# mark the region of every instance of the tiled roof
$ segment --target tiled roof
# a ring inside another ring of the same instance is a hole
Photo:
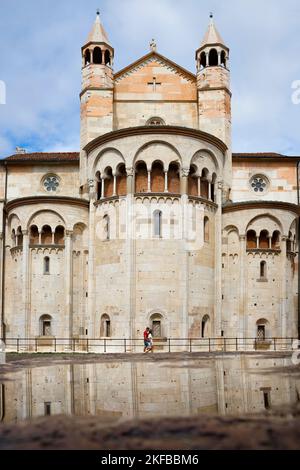
[[[273,152],[258,152],[254,153],[234,153],[232,154],[233,158],[300,158],[299,156],[288,156]]]
[[[11,155],[4,160],[11,161],[25,161],[23,162],[30,161],[79,161],[79,152],[59,152],[51,153],[38,152],[34,153],[22,153]]]
[[[211,16],[210,22],[209,26],[201,43],[200,48],[201,48],[207,45],[218,44],[226,45],[222,38],[217,29]]]

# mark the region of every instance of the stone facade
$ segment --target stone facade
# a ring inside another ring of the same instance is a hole
[[[272,337],[296,337],[298,328],[298,162],[300,157],[289,157],[277,154],[231,154],[231,110],[230,73],[228,68],[229,52],[212,21],[204,41],[196,52],[197,74],[191,73],[160,54],[154,48],[146,55],[115,74],[112,69],[114,52],[98,16],[82,52],[81,143],[80,153],[40,154],[17,154],[0,161],[1,232],[2,236],[1,265],[1,333],[4,338],[30,338],[36,342],[22,343],[21,349],[54,346],[56,339],[65,338],[67,350],[71,342],[89,338],[111,340],[141,338],[145,325],[152,325],[155,336],[163,342],[168,338],[258,338],[264,345]]]

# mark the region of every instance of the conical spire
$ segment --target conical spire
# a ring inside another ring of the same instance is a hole
[[[218,44],[222,45],[226,47],[224,42],[221,36],[217,30],[213,20],[213,15],[211,12],[210,17],[210,23],[200,46],[200,48],[201,48],[208,45]]]
[[[104,43],[110,46],[111,46],[106,32],[100,20],[100,13],[98,9],[97,12],[96,18],[91,31],[90,32],[87,39],[87,43],[93,42],[94,43]]]

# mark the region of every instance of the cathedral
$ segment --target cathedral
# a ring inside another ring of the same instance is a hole
[[[17,147],[15,155],[0,160],[1,198],[1,336],[11,350],[44,350],[63,341],[84,348],[87,343],[111,345],[110,351],[118,351],[118,345],[132,341],[129,350],[136,351],[133,340],[142,339],[145,326],[152,328],[154,339],[163,346],[171,339],[249,339],[267,348],[273,338],[298,338],[298,270],[299,156],[287,156],[276,153],[232,153],[229,49],[217,30],[212,15],[205,35],[195,53],[195,72],[189,71],[159,53],[154,39],[150,44],[150,51],[118,72],[113,69],[115,52],[98,14],[82,50],[82,87],[80,95],[81,152],[59,153],[29,153]]]

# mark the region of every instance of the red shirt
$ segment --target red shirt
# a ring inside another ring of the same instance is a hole
[[[148,335],[149,333],[146,329],[143,334],[144,334],[144,340],[147,340],[148,339]]]

